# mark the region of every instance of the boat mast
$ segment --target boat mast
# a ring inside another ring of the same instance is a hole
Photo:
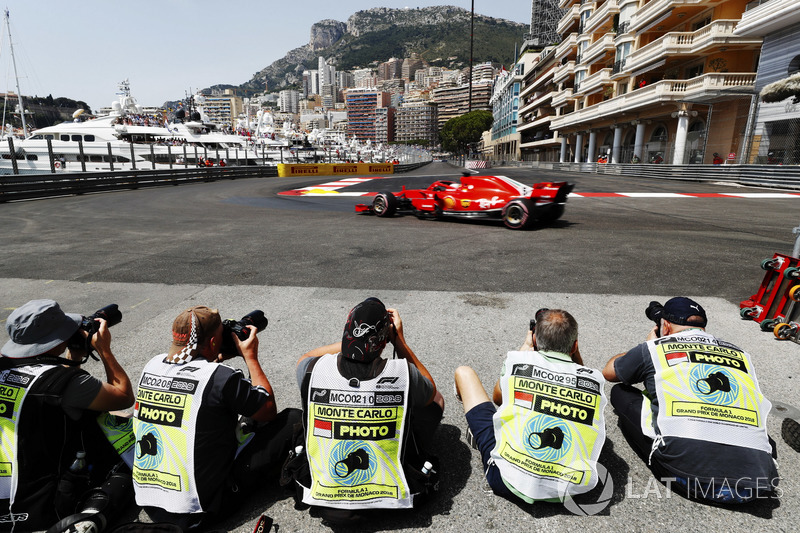
[[[25,117],[25,112],[23,100],[19,85],[19,81],[15,59],[10,28],[10,21],[9,19],[10,15],[7,7],[4,12],[6,26],[8,31],[10,51],[11,55],[15,78],[21,119],[23,131],[23,138],[27,137],[27,127]]]

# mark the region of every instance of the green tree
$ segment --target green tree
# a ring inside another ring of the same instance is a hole
[[[480,141],[482,133],[490,129],[493,121],[493,116],[491,112],[484,110],[480,110],[470,112],[460,116],[452,118],[445,123],[440,134],[442,143],[443,150],[457,154],[462,154],[468,152],[469,145]]]

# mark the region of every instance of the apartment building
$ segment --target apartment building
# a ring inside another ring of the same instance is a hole
[[[203,109],[209,121],[221,125],[227,125],[233,128],[239,116],[243,111],[243,99],[235,95],[231,89],[225,89],[221,95],[214,95],[210,96],[206,95],[203,104]]]
[[[492,107],[493,121],[489,141],[484,143],[484,152],[492,155],[496,159],[508,159],[519,160],[521,155],[520,141],[522,137],[518,131],[518,118],[520,103],[520,92],[525,71],[530,69],[534,62],[535,54],[522,54],[511,72],[503,69],[494,81],[493,91],[490,101]]]
[[[297,113],[301,110],[299,108],[300,96],[299,91],[287,89],[279,92],[279,110],[285,113]]]
[[[556,91],[545,104],[556,110],[548,126],[561,137],[559,161],[595,161],[599,154],[609,154],[609,162],[624,163],[634,161],[674,163],[711,163],[715,153],[740,157],[744,148],[751,97],[754,92],[761,37],[734,34],[748,2],[740,0],[561,0],[560,7],[566,10],[557,27],[563,41],[555,48],[553,79]],[[524,113],[539,110],[526,106]]]
[[[418,100],[404,103],[396,110],[395,121],[395,141],[425,141],[432,147],[438,144],[438,134],[437,105],[428,101]]]
[[[375,135],[373,140],[378,143],[382,143],[386,144],[395,140],[395,107],[386,106],[384,107],[377,107],[375,110]]]
[[[520,135],[520,144],[521,160],[553,162],[560,160],[561,140],[558,131],[551,129],[551,122],[556,113],[556,104],[562,102],[559,98],[554,105],[554,95],[558,86],[574,69],[574,59],[556,61],[557,47],[551,46],[539,51],[524,51],[523,57],[532,56],[532,64],[523,72],[522,88],[520,92],[520,106],[517,130]]]
[[[382,138],[393,136],[393,132],[383,131],[393,125],[393,113],[390,117],[388,112],[384,113],[381,109],[389,108],[391,94],[371,88],[358,88],[345,91],[345,96],[347,111],[347,133],[348,137],[356,136],[357,139],[362,141],[367,140],[378,141],[378,133]],[[381,119],[381,125],[377,124],[379,115]],[[385,142],[391,141],[393,138]]]
[[[462,115],[472,110],[491,110],[490,100],[492,92],[493,82],[489,79],[483,79],[478,82],[473,82],[471,90],[469,84],[463,84],[452,86],[441,86],[433,90],[432,100],[438,105],[438,129],[440,130],[449,119]],[[470,103],[470,92],[471,94],[471,106]]]

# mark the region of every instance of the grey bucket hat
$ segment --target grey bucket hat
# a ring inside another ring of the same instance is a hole
[[[82,315],[64,313],[55,301],[47,299],[29,301],[12,312],[6,322],[6,329],[10,339],[0,350],[3,356],[11,358],[25,358],[42,354],[68,340],[78,329],[82,320]]]

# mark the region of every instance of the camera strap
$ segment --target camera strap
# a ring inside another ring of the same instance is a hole
[[[36,364],[63,365],[74,367],[79,366],[86,361],[75,361],[61,357],[41,355],[38,356],[28,357],[27,358],[15,359],[4,357],[0,359],[0,370],[3,370]]]

